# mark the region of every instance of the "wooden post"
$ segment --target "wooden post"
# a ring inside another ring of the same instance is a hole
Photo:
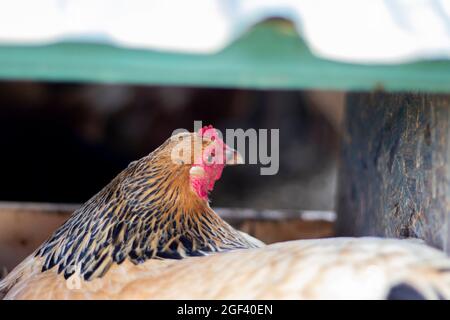
[[[374,92],[376,93],[348,93],[346,105],[346,115],[340,160],[337,231],[338,235],[365,236],[369,235],[402,238],[414,237],[423,239],[429,244],[450,253],[450,95]]]

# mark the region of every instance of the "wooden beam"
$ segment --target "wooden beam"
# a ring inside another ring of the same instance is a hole
[[[62,224],[80,205],[76,204],[23,203],[9,202],[0,202],[0,270],[5,265],[9,271],[34,250]],[[278,210],[264,210],[229,208],[215,208],[216,212],[237,229],[244,231],[265,242],[269,243],[306,238],[319,238],[333,236],[335,212],[317,211]]]
[[[337,231],[339,235],[363,236],[368,235],[403,238],[411,237],[424,239],[427,243],[450,252],[449,222],[450,214],[450,96],[419,93],[376,93],[351,93],[347,96],[345,125],[341,155],[338,189],[338,212]]]

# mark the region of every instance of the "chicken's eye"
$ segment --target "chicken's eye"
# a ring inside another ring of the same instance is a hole
[[[212,163],[214,159],[214,154],[209,154],[207,157],[207,161],[208,163]]]

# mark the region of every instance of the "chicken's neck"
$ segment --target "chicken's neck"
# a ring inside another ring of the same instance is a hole
[[[166,187],[163,186],[164,176],[154,180],[143,188],[135,181],[122,182],[126,178],[119,175],[115,180],[73,214],[71,218],[53,234],[51,238],[39,248],[36,255],[44,258],[43,271],[57,267],[58,273],[63,273],[66,279],[76,272],[86,280],[103,276],[113,263],[121,264],[126,258],[136,264],[141,263],[149,259],[180,259],[191,256],[199,256],[221,251],[242,248],[250,248],[256,246],[225,222],[211,209],[206,201],[193,198],[176,182],[180,179],[166,179]]]

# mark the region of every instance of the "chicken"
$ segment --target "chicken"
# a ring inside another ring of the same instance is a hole
[[[221,175],[225,164],[237,164],[240,160],[240,155],[224,143],[212,127],[204,127],[197,133],[182,133],[171,138],[149,155],[132,163],[102,190],[88,201],[79,209],[34,253],[14,270],[0,285],[0,290],[14,285],[19,286],[34,279],[36,275],[30,271],[37,269],[44,274],[50,274],[66,279],[80,277],[84,282],[103,277],[114,264],[120,265],[126,260],[137,266],[149,259],[180,259],[190,256],[200,256],[214,252],[257,247],[263,244],[259,241],[234,229],[219,217],[209,206],[208,195]]]
[[[266,299],[425,298],[450,298],[450,260],[441,251],[413,241],[371,238],[335,238],[316,240],[299,240],[265,246],[262,242],[232,228],[210,208],[208,197],[226,164],[240,163],[240,155],[224,143],[213,128],[207,126],[196,133],[183,133],[171,138],[149,155],[131,164],[108,185],[79,209],[43,244],[10,273],[0,284],[6,299]]]

